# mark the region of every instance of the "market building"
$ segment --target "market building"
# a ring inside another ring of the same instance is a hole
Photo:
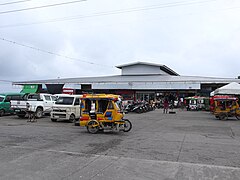
[[[46,91],[53,94],[66,93],[72,94],[93,93],[112,93],[122,95],[124,99],[133,100],[145,100],[156,99],[156,97],[165,95],[166,94],[170,94],[179,97],[193,96],[197,94],[200,95],[209,96],[212,91],[222,86],[232,82],[240,83],[240,79],[228,78],[201,77],[199,76],[181,76],[173,70],[165,65],[145,62],[136,62],[117,66],[115,67],[121,69],[121,75],[109,76],[91,77],[77,78],[55,79],[43,80],[35,81],[13,82],[13,85],[24,85],[23,92],[39,92],[44,90],[43,87],[47,87]]]

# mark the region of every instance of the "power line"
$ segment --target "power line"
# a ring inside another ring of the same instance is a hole
[[[50,19],[46,21],[33,22],[29,23],[24,23],[0,26],[0,28],[15,27],[22,26],[26,26],[40,24],[50,23],[66,21],[70,21],[79,19],[96,17],[101,16],[115,15],[118,14],[129,13],[143,11],[158,9],[168,8],[173,7],[179,6],[190,5],[206,3],[214,1],[218,1],[216,0],[206,0],[204,1],[194,1],[196,2],[190,1],[181,1],[177,2],[167,3],[156,5],[139,7],[133,8],[123,9],[112,11],[101,12],[88,15],[83,15],[71,16],[53,19]]]
[[[109,67],[114,68],[114,66],[110,66],[96,63],[88,61],[87,61],[80,59],[67,56],[63,55],[53,52],[46,50],[45,50],[31,46],[19,43],[15,41],[10,40],[0,37],[0,40],[4,41],[20,46],[27,48],[29,48],[33,50],[41,52],[52,55],[68,59],[81,62],[89,64],[94,65],[105,67]]]
[[[4,80],[0,79],[0,84],[5,84],[6,85],[14,83],[12,82],[14,81]]]
[[[0,85],[9,85],[13,83],[14,82],[1,82],[0,80]],[[0,94],[1,94],[1,93],[0,92]]]
[[[29,1],[33,1],[31,0],[20,0],[22,1],[9,2],[0,4],[0,6],[9,5],[20,3],[28,2]]]
[[[41,6],[27,8],[21,9],[17,9],[8,11],[4,11],[0,12],[0,14],[3,14],[12,13],[24,11],[38,9],[43,8],[47,8],[57,6],[65,5],[70,4],[77,3],[85,1],[88,1],[86,0],[78,0],[76,1],[66,2],[62,3],[52,4]]]
[[[165,3],[158,5],[149,6],[145,6],[140,8],[140,12],[142,10],[146,10],[162,8],[169,7],[179,6],[186,5],[196,4],[209,2],[214,1],[218,1],[216,0],[206,0],[198,2],[200,1],[195,2],[191,1],[181,1],[169,3]],[[9,11],[0,12],[0,14],[4,14],[9,13],[23,11],[37,9],[42,8],[55,6],[68,4],[80,2],[84,1],[88,1],[86,0],[79,0],[77,1],[67,2],[63,3],[48,5],[36,7],[22,9],[18,9]],[[138,9],[134,8],[131,8],[123,10],[124,11],[132,10],[132,12],[134,11],[138,11]],[[100,14],[100,15],[105,12],[101,12],[103,13],[96,13],[97,15]],[[106,12],[106,13],[110,13],[115,11],[108,11],[110,12]],[[116,11],[120,11],[122,10],[118,10]],[[135,9],[137,10],[134,10]]]
[[[14,81],[4,80],[0,79],[0,82],[12,82]]]

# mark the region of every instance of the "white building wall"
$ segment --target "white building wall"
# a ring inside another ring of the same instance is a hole
[[[157,74],[170,75],[160,69],[160,67],[156,66],[143,65],[139,64],[140,65],[129,66],[123,67],[122,70],[122,75],[150,75]]]
[[[201,87],[200,83],[193,83],[177,82],[155,82],[151,83],[133,83],[132,89],[139,89],[148,90],[146,89],[162,90],[166,89],[171,90],[180,89],[178,90],[195,89],[200,89]]]
[[[144,83],[138,82],[134,82],[132,83],[94,83],[92,86],[93,89],[124,89],[135,90],[139,89],[146,90],[177,90],[175,89],[183,90],[200,89],[201,87],[200,83],[195,83],[177,82],[152,82]]]

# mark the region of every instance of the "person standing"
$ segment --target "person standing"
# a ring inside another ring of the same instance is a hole
[[[165,97],[163,105],[164,106],[163,109],[163,113],[168,113],[169,103],[167,98]]]

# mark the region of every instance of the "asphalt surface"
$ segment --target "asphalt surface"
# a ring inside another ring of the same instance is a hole
[[[117,179],[121,180],[132,179],[136,180],[155,179],[171,180],[176,179],[182,180],[183,179],[230,179],[235,180],[240,179],[240,122],[233,118],[226,121],[222,121],[218,120],[208,112],[191,112],[176,110],[177,114],[163,114],[162,110],[158,109],[154,111],[142,114],[127,114],[126,116],[133,124],[133,128],[129,133],[119,132],[113,132],[93,134],[87,133],[86,128],[75,126],[71,123],[65,122],[51,122],[49,117],[43,118],[34,123],[27,122],[27,119],[20,119],[16,116],[8,116],[0,117],[0,179],[7,180],[49,179],[53,180],[68,179],[104,180]]]

